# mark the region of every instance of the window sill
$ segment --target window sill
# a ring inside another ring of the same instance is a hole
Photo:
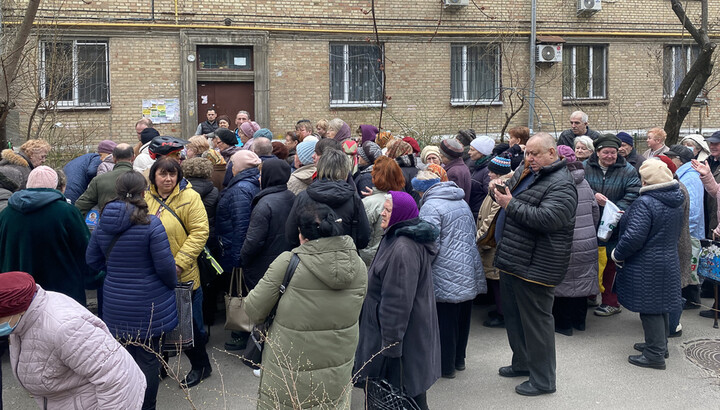
[[[451,106],[455,107],[472,106],[502,106],[504,102],[497,100],[493,101],[450,101]]]
[[[73,111],[94,110],[107,110],[111,109],[111,105],[93,106],[84,106],[80,105],[76,106],[70,105],[57,105],[51,108],[45,108],[41,107],[40,110],[43,111],[55,110],[60,111]]]
[[[608,105],[609,101],[606,97],[601,99],[563,99],[562,104],[564,106],[576,105],[583,106],[595,106]]]
[[[330,101],[330,108],[335,109],[341,109],[345,108],[352,109],[360,108],[361,109],[376,108],[380,108],[383,104],[379,102],[372,102],[364,103],[360,102],[354,103],[346,103],[334,102]],[[386,103],[385,106],[386,108]]]

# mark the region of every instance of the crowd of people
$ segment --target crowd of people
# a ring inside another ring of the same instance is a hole
[[[720,131],[708,138],[690,134],[668,148],[662,128],[647,130],[647,150],[640,156],[635,148],[638,139],[627,133],[601,134],[589,128],[585,112],[571,113],[570,128],[556,137],[519,126],[509,130],[506,144],[467,128],[432,145],[362,124],[354,131],[344,120],[297,121],[295,128],[277,139],[240,110],[232,132],[229,118],[211,109],[190,140],[161,135],[147,118],[136,122],[137,144],[100,141],[96,152],[74,158],[59,170],[44,165],[51,146],[44,140],[28,140],[17,150],[2,150],[0,164],[0,253],[0,328],[0,336],[9,341],[13,375],[46,408],[72,407],[71,399],[83,406],[154,409],[160,380],[168,375],[162,337],[179,325],[175,288],[180,283],[191,284],[194,345],[183,351],[192,368],[179,383],[189,389],[213,374],[206,347],[222,293],[245,297],[245,312],[256,324],[273,315],[260,363],[252,363],[259,379],[258,408],[349,407],[351,386],[382,378],[427,410],[426,392],[440,377],[451,379],[465,369],[473,300],[488,292],[495,304],[482,325],[506,328],[512,359],[499,376],[528,378],[514,388],[518,394],[532,396],[556,392],[555,337],[585,330],[588,305],[597,316],[610,317],[626,309],[639,313],[645,338],[627,360],[634,365],[665,370],[668,338],[682,334],[681,313],[699,307],[702,281],[691,259],[699,254],[700,239],[719,234]],[[233,331],[226,335],[225,350],[241,352],[254,342],[249,332]],[[207,252],[216,258],[224,273],[207,277],[197,262]],[[98,316],[86,311],[86,289],[98,289]],[[230,289],[231,276],[241,276],[242,289]],[[292,391],[284,378],[293,373]]]

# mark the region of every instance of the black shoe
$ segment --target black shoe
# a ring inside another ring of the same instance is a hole
[[[683,310],[689,310],[700,309],[700,305],[699,304],[688,301],[686,301],[683,306]]]
[[[461,361],[457,361],[455,365],[455,370],[460,371],[464,371],[466,368],[465,364],[465,360],[464,359]]]
[[[666,365],[664,360],[661,362],[655,362],[651,361],[646,357],[642,354],[638,355],[632,355],[628,357],[628,362],[634,365],[641,367],[657,369],[664,370],[666,369]]]
[[[554,393],[557,389],[547,390],[543,390],[536,388],[529,380],[522,383],[515,388],[516,393],[526,396],[536,396],[546,394]]]
[[[238,337],[231,334],[231,339],[224,344],[225,350],[230,351],[236,351],[243,350],[247,347],[248,337],[249,334],[239,334],[242,336]]]
[[[502,317],[502,315],[500,315],[496,309],[488,312],[488,318],[491,318]]]
[[[646,347],[646,343],[636,343],[632,346],[635,350],[643,353]],[[664,357],[665,359],[669,358],[669,351],[666,350]]]
[[[500,376],[509,378],[525,376],[529,376],[529,371],[525,371],[513,370],[512,366],[504,366],[506,367],[501,367],[498,372]]]
[[[503,328],[505,327],[505,323],[504,318],[500,317],[493,317],[483,322],[483,326],[493,328]]]
[[[715,311],[711,309],[707,309],[709,310],[704,310],[699,312],[699,316],[707,318],[714,318],[715,316]]]
[[[670,332],[668,336],[668,338],[673,338],[680,337],[682,334],[682,330],[681,330],[674,332]]]
[[[167,368],[164,366],[162,366],[160,370],[160,376],[161,380],[164,380],[168,375]]]
[[[564,329],[558,328],[556,326],[555,331],[557,333],[558,333],[562,334],[566,336],[572,336],[573,334],[573,329],[571,328]]]
[[[209,377],[212,371],[211,367],[207,367],[200,369],[194,369],[189,372],[183,381],[181,387],[186,388],[190,388],[195,386],[199,384],[203,380]]]
[[[456,375],[455,371],[451,371],[453,372],[442,374],[441,377],[444,378],[449,379],[453,379],[457,376]]]

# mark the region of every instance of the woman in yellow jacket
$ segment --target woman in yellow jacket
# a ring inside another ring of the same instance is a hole
[[[209,232],[208,218],[200,196],[183,177],[182,169],[177,160],[167,157],[162,157],[156,161],[150,169],[150,186],[145,198],[149,208],[149,213],[158,216],[166,230],[172,253],[175,259],[177,273],[179,281],[193,281],[193,307],[194,347],[184,351],[191,363],[192,368],[183,382],[188,388],[196,385],[209,376],[212,370],[205,346],[207,339],[202,316],[202,291],[197,263],[197,257],[203,249],[208,238]]]

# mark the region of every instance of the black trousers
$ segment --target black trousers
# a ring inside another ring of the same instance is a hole
[[[669,313],[657,314],[646,314],[640,313],[640,317],[644,332],[646,346],[643,355],[649,360],[655,362],[664,362],[664,356],[667,349],[667,340],[669,333]]]
[[[682,297],[684,297],[691,306],[697,306],[692,303],[701,304],[700,291],[700,285],[688,285],[682,289]]]
[[[554,288],[528,282],[512,275],[500,272],[500,284],[502,295],[506,329],[510,346],[513,352],[512,363],[513,370],[520,371],[529,371],[530,375],[529,379],[533,386],[542,390],[552,390],[556,388],[556,359],[553,310]]]
[[[579,330],[585,330],[585,326],[587,311],[587,297],[555,297],[552,311],[555,322],[555,328],[560,329],[566,329],[575,328]]]
[[[445,375],[454,373],[456,365],[463,363],[466,356],[466,351],[469,335],[472,305],[472,300],[459,303],[446,303],[436,302],[441,346],[441,372]]]
[[[125,345],[125,347],[145,376],[147,385],[144,396],[142,410],[154,410],[156,407],[157,394],[160,383],[160,372],[161,364],[155,352],[160,352],[160,337],[151,339],[145,343],[153,351],[151,352],[140,346]]]

